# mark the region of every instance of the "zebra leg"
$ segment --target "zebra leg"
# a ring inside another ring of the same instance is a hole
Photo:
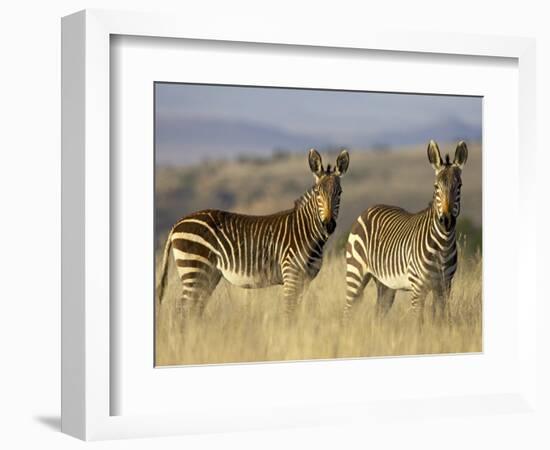
[[[413,288],[413,293],[411,299],[411,306],[413,311],[416,315],[419,329],[423,328],[424,322],[424,314],[425,292],[417,288]]]
[[[182,295],[180,304],[184,317],[196,316],[201,317],[207,302],[218,283],[221,277],[221,272],[216,268],[214,261],[207,264],[201,261],[185,259],[186,256],[190,257],[193,255],[186,255],[181,259],[177,260],[178,267],[177,267],[182,285]]]
[[[206,286],[201,286],[197,285],[196,290],[191,287],[185,286],[184,287],[180,302],[183,318],[190,318],[192,317],[201,318],[204,312],[204,310],[209,299],[221,276],[221,274],[219,274],[212,283]]]
[[[198,317],[202,318],[206,305],[218,283],[222,275],[220,271],[212,272],[204,288],[201,292],[201,295],[196,299],[195,304],[195,312]]]
[[[361,216],[353,226],[348,237],[348,241],[346,247],[346,301],[343,313],[343,321],[346,322],[349,318],[355,302],[362,300],[362,295],[366,286],[372,277],[369,267],[367,254],[368,240],[369,239],[366,227]]]
[[[193,313],[195,308],[194,307],[196,303],[198,295],[198,292],[193,291],[185,287],[184,287],[178,304],[176,306],[176,310],[179,314],[182,319],[186,319],[190,317]]]
[[[450,294],[450,285],[444,285],[446,286],[441,286],[434,289],[433,294],[432,315],[434,322],[441,323],[446,320],[450,327],[451,323],[450,309],[448,305]]]
[[[283,286],[285,303],[285,311],[286,315],[289,319],[293,319],[295,314],[296,307],[298,303],[298,300],[302,292],[302,288],[291,283],[286,285],[286,282]]]
[[[377,293],[377,306],[376,308],[378,317],[384,317],[389,311],[393,304],[396,294],[396,290],[389,288],[382,283],[376,279]]]
[[[302,275],[292,268],[286,268],[283,272],[283,290],[285,302],[285,309],[286,315],[289,320],[293,320],[298,300],[303,291],[303,286]]]
[[[372,277],[371,273],[367,273],[360,277],[357,269],[348,262],[347,268],[346,279],[347,288],[346,291],[346,301],[343,313],[343,320],[346,321],[350,318],[353,307],[355,303],[362,300],[362,295],[366,286]]]

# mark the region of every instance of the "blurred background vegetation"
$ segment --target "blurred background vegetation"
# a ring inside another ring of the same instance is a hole
[[[161,249],[170,227],[180,218],[192,212],[203,209],[219,209],[248,214],[268,214],[293,207],[294,201],[308,188],[313,185],[313,178],[307,162],[307,148],[300,153],[278,148],[269,156],[240,155],[232,160],[212,160],[185,166],[158,166],[156,172],[156,247]],[[337,228],[327,247],[329,255],[344,249],[349,230],[360,213],[370,206],[381,203],[399,206],[413,213],[425,208],[432,199],[434,173],[427,159],[425,144],[395,148],[351,149],[349,170],[342,180],[343,191]],[[457,230],[465,252],[471,254],[482,250],[482,168],[481,147],[479,142],[469,142],[469,157],[463,172],[462,204]],[[320,149],[325,164],[334,164],[339,149],[335,148]],[[441,153],[454,154],[456,142],[440,142]]]

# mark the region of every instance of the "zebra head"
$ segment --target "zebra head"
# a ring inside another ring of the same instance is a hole
[[[431,140],[427,150],[429,160],[435,171],[434,198],[433,202],[439,222],[449,231],[455,226],[457,218],[460,212],[460,193],[462,184],[461,177],[462,169],[467,160],[468,152],[465,142],[460,141],[457,146],[452,164],[447,153],[444,162],[442,158],[436,141]]]
[[[309,164],[312,172],[315,178],[315,184],[313,191],[316,198],[318,215],[321,221],[330,235],[334,232],[339,209],[340,199],[342,191],[340,184],[340,179],[345,173],[349,165],[349,154],[346,150],[342,150],[337,159],[335,168],[331,168],[330,164],[324,169],[321,156],[314,148],[309,151]]]

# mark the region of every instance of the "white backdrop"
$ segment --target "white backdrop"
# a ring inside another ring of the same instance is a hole
[[[0,183],[3,211],[0,238],[3,310],[0,329],[2,346],[1,421],[0,445],[5,448],[41,446],[60,448],[80,447],[84,444],[59,433],[60,283],[59,253],[60,199],[60,17],[85,7],[143,10],[168,10],[180,8],[208,24],[212,14],[236,24],[262,16],[288,27],[334,27],[335,23],[366,29],[382,26],[395,29],[531,36],[538,37],[538,155],[541,180],[546,178],[544,171],[549,162],[545,130],[550,121],[550,35],[544,3],[526,0],[505,6],[502,2],[468,0],[456,4],[438,1],[332,2],[327,9],[320,2],[272,1],[268,3],[247,1],[216,2],[116,1],[77,0],[52,3],[25,1],[3,6],[0,21],[2,69],[0,73],[0,147],[2,153]],[[354,428],[334,427],[175,438],[126,442],[101,442],[93,445],[108,448],[130,445],[145,448],[153,446],[204,448],[251,448],[260,445],[269,448],[304,445],[325,448],[337,446],[374,446],[382,448],[406,444],[427,448],[443,446],[447,449],[486,446],[506,448],[549,448],[546,427],[550,420],[535,422],[528,416],[501,415],[488,417],[452,419],[446,418],[421,423],[411,418],[400,425]],[[549,332],[539,325],[539,333],[545,344],[539,350],[542,375],[550,380],[548,362],[541,355],[549,355]],[[546,229],[548,188],[540,181],[539,196],[541,231]],[[541,326],[550,309],[544,304],[539,314]],[[548,249],[548,238],[539,235],[541,249]],[[541,386],[546,403],[550,404],[548,389]],[[541,257],[538,265],[541,279],[545,276]]]

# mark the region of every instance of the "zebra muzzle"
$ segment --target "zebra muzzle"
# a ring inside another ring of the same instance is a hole
[[[452,218],[450,214],[444,214],[439,217],[439,222],[444,226],[447,231],[450,230],[453,224],[453,222]]]
[[[325,225],[325,227],[328,233],[331,234],[333,233],[336,227],[336,222],[334,218],[331,218]]]

